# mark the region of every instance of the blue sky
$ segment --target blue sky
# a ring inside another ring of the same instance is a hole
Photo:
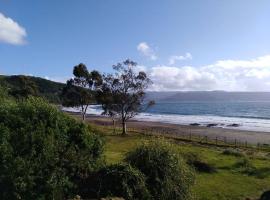
[[[264,0],[169,0],[79,0],[24,0],[0,0],[0,74],[29,74],[61,81],[71,76],[73,66],[81,62],[85,63],[89,69],[96,69],[102,72],[110,72],[112,65],[129,57],[138,62],[141,68],[147,71],[154,81],[153,90],[213,90],[218,89],[251,91],[256,90],[270,90],[270,0]]]

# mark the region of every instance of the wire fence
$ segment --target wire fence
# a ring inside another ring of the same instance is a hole
[[[153,127],[142,128],[134,127],[128,127],[127,132],[131,133],[135,133],[142,134],[148,136],[159,136],[177,140],[180,141],[200,144],[205,145],[210,145],[220,147],[221,147],[244,148],[270,151],[270,144],[264,143],[256,143],[256,144],[248,142],[247,140],[242,140],[230,137],[222,136],[211,136],[200,134],[193,133],[192,131],[187,129],[181,130],[169,129],[171,128]],[[122,130],[122,127],[117,123],[115,127],[111,126],[113,125],[109,123],[104,123],[100,124],[101,123],[98,124],[101,129],[106,129],[107,133],[109,130],[113,135],[117,135],[121,134]]]

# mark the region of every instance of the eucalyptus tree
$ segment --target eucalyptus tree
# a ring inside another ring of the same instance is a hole
[[[91,104],[97,101],[95,99],[96,91],[101,87],[102,83],[102,76],[98,71],[94,70],[90,72],[88,70],[85,64],[80,63],[80,64],[74,67],[73,72],[74,77],[67,81],[67,83],[62,92],[62,102],[63,106],[71,107],[75,107],[79,108],[82,116],[82,119],[85,120],[86,113],[88,108],[90,104]]]
[[[99,98],[98,99],[101,104],[104,111],[103,114],[111,116],[120,120],[122,124],[122,134],[125,135],[127,134],[126,122],[133,117],[139,113],[145,110],[150,106],[154,104],[154,101],[145,102],[145,91],[151,83],[151,81],[148,77],[146,73],[142,71],[137,72],[135,69],[137,63],[128,59],[123,62],[112,66],[115,72],[116,73],[112,74],[104,75],[103,80],[102,88],[98,94]]]

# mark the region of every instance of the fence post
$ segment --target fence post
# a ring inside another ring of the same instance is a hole
[[[215,141],[217,147],[218,144],[218,139],[217,135]]]
[[[208,136],[205,137],[206,141],[206,145],[208,142]]]
[[[235,138],[235,149],[237,146],[237,140]]]

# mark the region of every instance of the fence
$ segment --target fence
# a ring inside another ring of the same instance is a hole
[[[145,128],[138,128],[130,127],[126,129],[129,132],[133,132],[149,136],[160,136],[172,139],[179,141],[195,143],[203,145],[210,145],[220,147],[246,148],[255,148],[257,149],[270,151],[270,146],[269,144],[261,143],[253,144],[255,143],[249,143],[248,141],[244,140],[235,139],[230,137],[222,136],[207,136],[205,135],[192,133],[191,129],[190,131],[182,130],[174,130],[166,128],[157,127]],[[99,124],[101,129],[102,128],[112,131],[112,134],[120,134],[122,129],[121,126],[118,125],[114,127],[109,123],[101,123],[103,124]]]

